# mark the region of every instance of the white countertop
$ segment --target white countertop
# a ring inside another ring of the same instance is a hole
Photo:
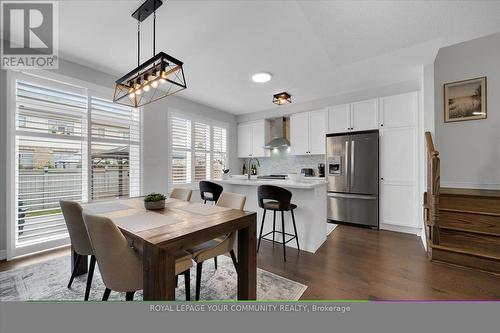
[[[272,185],[278,186],[286,188],[303,189],[313,189],[317,187],[326,185],[327,181],[319,178],[307,179],[302,179],[297,181],[293,181],[288,179],[282,180],[256,179],[254,178],[250,180],[246,179],[236,178],[229,178],[231,179],[217,180],[213,181],[217,183],[223,184],[240,185],[249,186]]]

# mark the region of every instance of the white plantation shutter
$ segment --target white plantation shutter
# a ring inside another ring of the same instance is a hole
[[[91,200],[100,200],[108,198],[118,198],[140,196],[140,118],[138,109],[115,104],[111,101],[91,96]]]
[[[52,88],[17,80],[16,85],[16,93],[15,182],[15,248],[27,247],[67,238],[68,236],[64,220],[60,210],[59,200],[63,199],[82,202],[87,200],[87,97],[82,95],[59,89]]]
[[[199,122],[195,122],[194,129],[194,142],[195,164],[195,181],[200,181],[206,179],[210,179],[210,125]]]
[[[227,129],[223,127],[213,126],[213,155],[212,162],[213,166],[212,171],[212,179],[220,179],[222,176],[222,169],[226,168],[227,160]]]
[[[174,115],[171,119],[171,136],[172,142],[171,171],[171,180],[173,184],[184,184],[191,183],[191,137],[192,133],[191,128],[191,121]]]

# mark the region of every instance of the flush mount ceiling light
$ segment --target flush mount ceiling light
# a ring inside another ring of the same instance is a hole
[[[183,68],[183,62],[161,51],[155,55],[155,34],[156,10],[163,4],[161,0],[146,0],[131,16],[138,21],[138,28],[137,32],[138,44],[137,54],[138,60],[138,66],[134,69],[116,81],[115,91],[113,101],[116,103],[135,107],[139,107],[150,103],[173,94],[187,88]],[[153,13],[153,57],[141,64],[140,63],[140,24]]]
[[[271,80],[272,77],[271,74],[264,72],[260,72],[262,73],[257,73],[253,75],[252,76],[252,81],[258,83],[265,83]]]
[[[290,93],[285,92],[280,92],[282,93],[274,94],[273,97],[273,103],[278,104],[276,105],[281,105],[292,102]]]

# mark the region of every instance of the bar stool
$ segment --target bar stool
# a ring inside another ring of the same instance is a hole
[[[264,212],[261,224],[260,234],[258,243],[257,252],[259,251],[261,239],[272,240],[264,238],[270,234],[273,234],[272,242],[275,243],[275,234],[277,233],[282,235],[283,256],[286,263],[286,244],[294,239],[296,240],[297,248],[300,251],[294,214],[294,209],[297,208],[297,205],[290,203],[292,195],[290,191],[280,187],[271,185],[262,185],[258,187],[258,201],[259,207],[264,209]],[[267,210],[273,210],[273,231],[267,233],[263,235],[263,228]],[[290,211],[291,213],[293,224],[295,234],[285,233],[284,211]],[[282,227],[282,231],[276,231],[275,224],[276,226],[276,213],[277,211],[281,212]],[[285,235],[292,237],[289,240],[285,241]]]
[[[204,202],[205,204],[208,200],[209,201],[217,202],[220,196],[223,191],[223,187],[220,185],[212,182],[206,181],[199,181],[199,186],[201,198]]]

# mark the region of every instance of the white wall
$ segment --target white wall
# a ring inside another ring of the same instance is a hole
[[[364,100],[374,98],[393,95],[420,90],[420,80],[418,79],[385,86],[375,87],[371,89],[362,90],[340,94],[330,97],[297,104],[292,103],[260,112],[251,113],[238,116],[238,122],[242,122],[277,117],[310,110],[320,109],[327,107]]]
[[[500,93],[500,33],[481,38],[444,48],[439,51],[435,63],[435,124],[436,148],[440,152],[441,162],[441,178],[442,186],[449,186],[469,188],[485,188],[500,189]],[[444,83],[473,78],[487,76],[487,102],[488,112],[487,119],[449,123],[444,124],[443,87]]]
[[[7,191],[5,191],[6,183],[6,134],[6,108],[7,104],[6,97],[6,73],[4,70],[0,70],[0,162],[0,232],[0,261],[5,256],[6,242],[6,206],[5,208],[6,199],[5,195]]]
[[[228,143],[228,165],[231,170],[236,170],[238,162],[237,156],[236,145],[237,136],[236,131],[236,116],[195,102],[173,96],[171,96],[144,107],[143,116],[143,193],[149,193],[153,192],[168,193],[168,172],[169,168],[168,153],[169,146],[168,123],[168,114],[173,110],[179,111],[226,123],[229,125],[227,137]]]

